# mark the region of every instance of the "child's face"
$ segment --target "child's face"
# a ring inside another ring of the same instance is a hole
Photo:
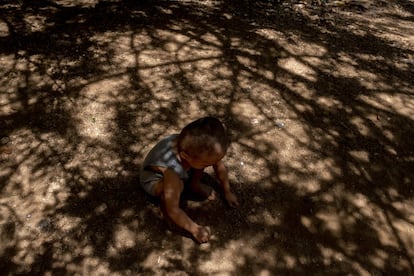
[[[214,152],[216,153],[206,156],[205,156],[194,158],[188,155],[189,154],[184,154],[183,158],[187,161],[190,166],[195,169],[203,169],[210,166],[214,165],[217,163],[224,157],[225,153],[218,152]]]

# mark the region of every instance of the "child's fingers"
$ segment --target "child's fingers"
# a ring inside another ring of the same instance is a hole
[[[209,241],[210,236],[211,232],[209,228],[207,227],[200,227],[197,232],[195,236],[194,236],[199,243],[204,243]]]
[[[237,203],[233,201],[228,200],[227,202],[229,206],[233,208],[237,206]]]
[[[233,208],[238,206],[239,205],[237,197],[233,194],[230,194],[226,195],[226,197],[227,203],[231,206],[229,207],[233,207]]]

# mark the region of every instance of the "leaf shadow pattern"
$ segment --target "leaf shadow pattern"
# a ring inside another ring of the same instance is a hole
[[[207,3],[187,1],[81,1],[76,3],[47,1],[1,3],[0,47],[1,69],[1,168],[0,178],[1,236],[0,266],[5,274],[138,274],[198,273],[247,274],[409,274],[413,272],[412,166],[413,154],[413,87],[409,61],[414,53],[410,48],[387,37],[357,16],[318,25],[310,16],[259,1],[241,3],[233,1]],[[210,244],[198,246],[189,239],[168,230],[162,221],[157,206],[151,203],[138,187],[138,168],[146,152],[163,135],[175,132],[189,121],[207,113],[220,117],[228,126],[232,141],[227,159],[235,189],[243,204],[238,210],[229,209],[220,201],[189,205],[188,212],[198,223],[212,226],[214,235]],[[402,16],[389,16],[403,25],[408,21]],[[400,1],[409,13],[407,1]]]

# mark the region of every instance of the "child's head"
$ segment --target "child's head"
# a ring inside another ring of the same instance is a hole
[[[178,137],[177,145],[180,156],[184,159],[194,168],[200,169],[215,164],[223,158],[226,152],[229,143],[226,131],[223,125],[217,118],[211,117],[205,117],[192,122],[184,127]]]

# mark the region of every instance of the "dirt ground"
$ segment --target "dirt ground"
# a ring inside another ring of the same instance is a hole
[[[333,5],[308,5],[309,1],[282,1],[278,4],[262,1],[169,1],[17,0],[0,3],[0,272],[6,275],[414,275],[414,4],[413,0],[375,1],[366,9],[333,1],[318,1]],[[201,245],[167,228],[156,205],[138,187],[139,167],[145,154],[163,136],[176,132],[188,122],[204,115],[218,116],[228,127],[232,142],[226,160],[234,190],[241,202],[239,209],[230,209],[220,200],[203,203],[190,203],[185,209],[195,221],[212,229],[213,237],[209,243]]]

